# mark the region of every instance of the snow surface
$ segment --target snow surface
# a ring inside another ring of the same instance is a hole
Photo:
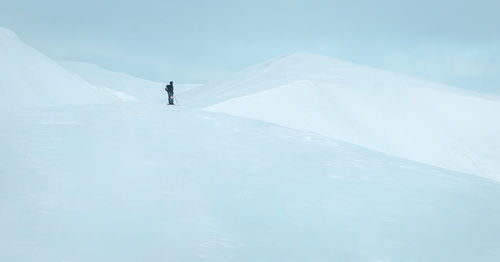
[[[414,78],[358,65],[322,56],[306,54],[294,54],[253,67],[238,74],[229,81],[206,87],[206,96],[216,105],[208,105],[207,110],[213,112],[220,112],[265,121],[300,130],[309,131],[363,146],[396,156],[441,167],[500,180],[500,105],[500,97],[482,95]]]
[[[0,261],[319,261],[497,261],[500,257],[500,185],[489,180],[436,168],[392,157],[310,133],[291,130],[270,124],[179,107],[135,103],[121,105],[41,108],[37,110],[19,110],[2,116],[0,138]]]
[[[361,262],[416,261],[497,262],[500,256],[500,184],[492,180],[405,160],[311,132],[291,129],[268,122],[203,111],[206,106],[246,95],[257,95],[268,91],[287,111],[287,95],[275,96],[272,91],[300,87],[308,88],[312,84],[306,80],[286,86],[289,79],[274,79],[277,88],[271,90],[265,82],[258,86],[258,74],[236,85],[185,88],[179,97],[184,106],[169,106],[134,89],[146,90],[145,82],[136,82],[137,88],[118,82],[104,83],[103,74],[111,73],[99,68],[91,75],[84,76],[91,85],[62,69],[49,59],[13,40],[14,34],[1,31],[0,36],[10,38],[8,50],[18,50],[19,60],[2,60],[1,77],[15,72],[18,77],[9,78],[9,95],[0,98],[11,106],[0,109],[0,261],[32,262],[159,261],[328,261]],[[23,81],[37,79],[38,71],[22,69],[41,61],[47,66],[46,83],[78,83],[74,101],[70,96],[56,94],[63,86],[43,85],[43,93],[20,92],[31,87]],[[127,89],[138,98],[134,103],[97,104],[111,97],[100,91],[123,92]],[[316,88],[324,93],[313,95],[319,105],[329,109],[320,98],[331,96],[328,90]],[[12,56],[1,44],[0,55]],[[113,73],[109,77],[131,79],[126,76]],[[270,74],[275,62],[267,65]],[[230,81],[241,81],[241,74]],[[89,90],[100,90],[94,97]],[[358,101],[345,99],[345,103]]]
[[[6,29],[0,27],[0,94],[1,100],[0,107],[23,106],[45,106],[71,104],[108,103],[132,100],[133,98],[121,92],[105,88],[98,88],[89,84],[83,80],[76,74],[68,72],[56,63],[44,55],[20,41],[14,33]]]

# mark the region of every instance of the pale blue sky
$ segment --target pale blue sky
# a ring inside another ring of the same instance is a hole
[[[144,78],[161,81],[174,80],[178,82],[208,82],[216,80],[252,64],[278,56],[295,52],[306,52],[324,54],[358,63],[396,71],[471,89],[500,93],[500,0],[457,1],[443,0],[398,1],[394,0],[369,1],[353,0],[329,1],[324,0],[290,1],[275,0],[231,1],[214,0],[210,1],[193,0],[173,1],[147,0],[140,1],[114,0],[107,1],[97,0],[74,1],[60,0],[0,0],[0,25],[16,32],[24,41],[55,59],[62,60],[76,60],[94,63],[113,70],[122,71]]]

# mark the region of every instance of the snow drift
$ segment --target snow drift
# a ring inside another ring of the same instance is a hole
[[[500,113],[500,101],[498,97],[482,95],[455,88],[350,63],[323,56],[304,54],[295,54],[267,62],[248,69],[236,75],[229,81],[205,87],[207,100],[216,104],[207,107],[208,111],[225,113],[265,121],[300,130],[310,131],[370,148],[393,155],[420,162],[500,180],[500,121],[496,121]]]
[[[60,66],[49,58],[21,42],[15,34],[8,30],[0,27],[0,96],[2,100],[0,107],[13,106],[44,106],[68,104],[93,104],[132,100],[133,98],[120,92],[105,88],[100,88],[93,86],[81,79],[78,75],[69,72]]]

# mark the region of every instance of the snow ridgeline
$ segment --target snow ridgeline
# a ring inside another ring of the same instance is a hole
[[[362,66],[323,56],[306,54],[295,54],[277,59],[249,68],[225,82],[206,87],[207,105],[206,110],[264,121],[299,130],[313,132],[396,156],[449,169],[477,175],[500,181],[500,121],[496,120],[500,114],[500,98],[471,92],[410,77]]]
[[[2,100],[0,107],[37,106],[48,106],[77,104],[81,105],[92,104],[100,104],[135,100],[132,96],[126,94],[106,87],[97,87],[90,84],[85,81],[79,76],[66,70],[46,56],[20,41],[14,33],[6,29],[0,27],[0,96]]]

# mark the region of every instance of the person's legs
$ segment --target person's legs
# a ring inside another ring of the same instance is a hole
[[[173,93],[168,93],[169,101],[169,105],[173,105],[174,104]]]

